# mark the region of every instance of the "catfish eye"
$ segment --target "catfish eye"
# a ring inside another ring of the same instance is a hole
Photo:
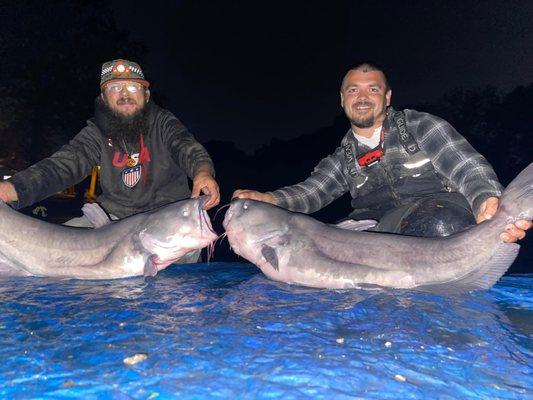
[[[248,209],[248,204],[246,203],[244,203],[243,208],[243,209],[247,210],[245,209]]]
[[[183,209],[182,215],[185,217],[189,216],[189,211],[190,210],[186,209],[184,211]]]

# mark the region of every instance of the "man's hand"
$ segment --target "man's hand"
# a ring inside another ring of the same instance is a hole
[[[269,193],[264,193],[252,190],[244,189],[240,189],[233,192],[232,198],[248,199],[260,201],[272,204],[277,205],[277,202],[273,195]]]
[[[478,224],[493,217],[497,211],[499,204],[499,197],[488,197],[480,206],[478,212],[476,216],[476,221]]]
[[[207,210],[219,204],[220,200],[220,194],[219,187],[217,183],[211,174],[211,173],[205,170],[199,169],[193,179],[192,197],[198,197],[202,193],[209,196],[208,201],[204,204],[204,208]]]
[[[523,220],[519,220],[512,224],[508,224],[500,235],[500,237],[503,241],[508,243],[515,242],[524,238],[526,234],[526,230],[530,229],[533,225],[532,221]],[[499,205],[499,199],[496,197],[490,197],[481,204],[476,219],[477,223],[480,223],[493,217],[497,210]]]
[[[13,202],[18,200],[18,197],[17,193],[13,184],[7,181],[2,181],[4,182],[0,182],[0,200],[1,200],[7,203],[9,202]]]

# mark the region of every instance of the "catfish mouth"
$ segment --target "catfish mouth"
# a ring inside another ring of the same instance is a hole
[[[200,226],[200,230],[203,234],[204,228],[203,230],[203,225],[205,225],[206,226],[208,231],[218,237],[218,236],[214,230],[211,222],[206,210],[205,211],[203,207],[208,200],[210,196],[201,196],[200,198],[199,196],[198,207]]]
[[[237,241],[244,238],[246,234],[246,227],[236,219],[232,219],[232,215],[230,215],[228,211],[223,222],[223,226],[227,237],[231,244],[233,240]]]
[[[232,230],[232,224],[235,231],[235,224],[240,225],[235,220],[239,215],[244,203],[246,200],[237,199],[233,199],[230,204],[225,214],[224,219],[222,225],[226,231]]]
[[[245,236],[245,228],[240,224],[232,218],[231,207],[226,212],[223,222],[222,226],[223,225],[225,232],[224,234],[227,238],[231,248],[235,253],[240,254],[240,245],[241,239],[243,240]]]

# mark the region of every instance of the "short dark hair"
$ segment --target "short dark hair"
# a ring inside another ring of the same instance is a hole
[[[361,62],[352,65],[347,69],[341,83],[341,92],[344,82],[344,81],[349,72],[355,70],[359,70],[363,72],[378,71],[382,73],[385,79],[385,87],[386,91],[390,90],[390,86],[388,81],[387,76],[383,68],[379,65],[375,63],[367,62]]]

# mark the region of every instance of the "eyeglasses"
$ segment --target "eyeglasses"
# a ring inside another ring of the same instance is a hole
[[[109,93],[120,93],[124,88],[130,93],[136,93],[142,89],[142,85],[138,83],[132,82],[125,82],[121,83],[112,83],[108,84],[105,88],[105,91]]]

